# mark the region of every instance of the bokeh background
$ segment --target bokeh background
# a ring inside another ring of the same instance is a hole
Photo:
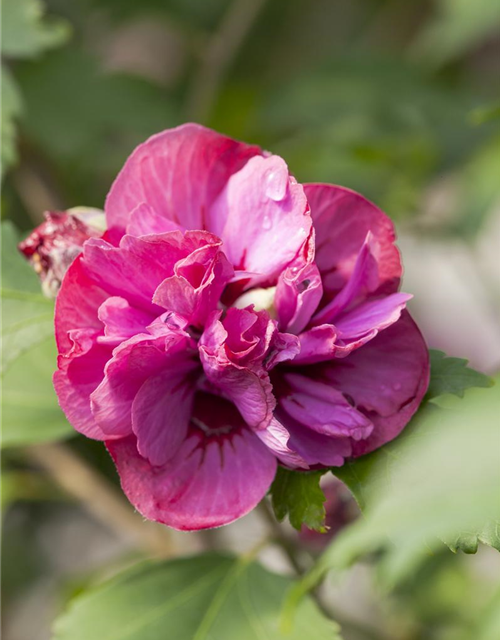
[[[25,233],[42,220],[44,211],[83,205],[101,208],[108,188],[133,147],[155,132],[193,120],[282,155],[299,181],[328,181],[358,190],[385,210],[395,221],[405,265],[404,290],[416,295],[410,306],[431,346],[468,359],[479,370],[494,374],[500,367],[500,0],[122,0],[2,0],[2,215]],[[47,640],[52,619],[69,598],[97,576],[101,576],[144,554],[180,554],[204,548],[244,548],[263,524],[255,513],[227,529],[197,535],[168,533],[155,525],[144,527],[115,490],[116,476],[102,445],[76,437],[41,460],[36,451],[8,448],[3,460],[3,631],[5,640]],[[486,547],[474,558],[435,554],[390,595],[377,587],[376,566],[359,564],[329,588],[348,640],[453,640],[473,623],[499,584],[499,555]],[[331,489],[331,526],[357,515],[345,494]],[[303,535],[304,553],[316,553],[321,544],[315,535]],[[266,560],[277,569],[286,565],[276,549]],[[100,507],[87,496],[99,495]]]

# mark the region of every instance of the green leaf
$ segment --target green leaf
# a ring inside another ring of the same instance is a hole
[[[61,45],[69,37],[70,31],[68,23],[59,19],[45,19],[44,14],[44,4],[39,0],[2,0],[2,43],[1,47],[2,55],[15,58],[32,57],[47,49]]]
[[[19,446],[56,440],[73,435],[74,431],[59,407],[52,383],[52,376],[56,367],[56,350],[54,338],[50,337],[35,345],[18,357],[3,375],[2,380],[3,391],[2,396],[2,447]]]
[[[430,350],[431,374],[430,382],[426,397],[428,399],[432,399],[445,394],[452,394],[463,398],[465,390],[474,387],[482,387],[484,388],[493,386],[493,380],[489,377],[467,366],[468,362],[467,360],[454,357],[448,357],[442,351],[434,350]]]
[[[52,384],[52,376],[56,366],[56,352],[53,323],[53,301],[40,294],[40,283],[35,273],[17,250],[18,235],[11,222],[2,222],[2,274],[3,278],[2,301],[2,412],[3,416],[2,447],[15,446],[56,439],[72,433],[72,429],[59,408]]]
[[[5,221],[2,225],[2,267],[3,273],[2,292],[2,359],[0,373],[4,373],[14,361],[27,350],[53,335],[53,302],[41,294],[38,278],[17,250],[18,237],[13,226]]]
[[[451,397],[446,409],[429,403],[422,408],[400,437],[372,453],[333,471],[351,490],[362,507],[364,516],[342,531],[325,552],[317,564],[295,589],[288,603],[288,611],[292,610],[302,594],[313,587],[327,570],[345,568],[366,554],[378,552],[379,574],[386,587],[391,588],[411,574],[425,558],[442,549],[444,540],[454,551],[475,552],[478,540],[499,550],[500,504],[497,496],[500,483],[500,456],[498,422],[500,411],[500,386],[487,390],[471,389],[463,400]]]
[[[3,176],[8,168],[14,164],[17,160],[16,139],[16,119],[20,115],[22,108],[22,102],[18,87],[7,67],[2,64],[1,71],[1,91],[2,101],[1,124],[1,175]]]
[[[284,595],[292,580],[272,573],[244,557],[239,559],[218,553],[207,554],[156,563],[148,562],[139,564],[100,586],[76,598],[55,624],[54,640],[88,640],[94,638],[101,640],[159,640],[165,638],[176,640],[266,640],[313,638],[317,640],[339,640],[337,625],[324,617],[310,600],[304,600],[297,613],[296,622],[290,634],[284,635],[279,630],[280,609]]]
[[[291,524],[295,529],[299,530],[303,524],[310,529],[322,532],[326,531],[324,524],[325,516],[325,496],[319,484],[321,476],[325,473],[324,471],[306,472],[291,471],[279,466],[274,482],[271,487],[272,504],[276,516],[281,522],[287,515]]]

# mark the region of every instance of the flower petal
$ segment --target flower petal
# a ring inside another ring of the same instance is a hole
[[[331,386],[298,374],[285,374],[284,379],[287,390],[286,394],[278,398],[280,409],[285,412],[296,421],[318,433],[334,437],[345,436],[358,440],[366,439],[373,429],[373,425],[369,419],[349,404],[341,392]]]
[[[394,244],[395,234],[392,221],[377,207],[359,194],[346,188],[325,184],[305,184],[304,189],[310,206],[316,234],[316,262],[322,275],[324,290],[329,294],[329,298],[341,290],[348,280],[354,268],[358,254],[369,232],[373,235],[373,253],[378,265],[379,286],[376,293],[390,293],[397,290],[402,272],[399,251]]]
[[[197,530],[220,526],[230,523],[251,511],[265,495],[274,477],[277,465],[276,459],[252,432],[243,427],[237,427],[231,433],[217,437],[207,436],[199,429],[193,428],[175,456],[163,465],[154,467],[138,453],[134,437],[108,442],[107,446],[115,462],[120,477],[123,490],[131,502],[144,517],[160,522],[179,530]]]
[[[429,360],[428,351],[423,337],[407,311],[403,311],[400,320],[382,332],[362,348],[350,354],[347,358],[320,366],[323,379],[352,399],[354,406],[374,423],[375,427],[371,435],[366,440],[354,443],[354,455],[358,456],[371,451],[396,437],[408,422],[417,409],[427,389],[429,378]]]
[[[260,274],[249,279],[252,285],[274,279],[294,259],[309,234],[312,225],[308,207],[303,188],[289,174],[285,162],[277,156],[264,157],[256,156],[248,161],[241,170],[230,177],[225,188],[208,212],[209,226],[224,242],[224,251],[235,268]]]
[[[133,210],[142,203],[146,203],[159,215],[186,229],[206,229],[204,217],[205,213],[225,185],[230,176],[241,169],[250,158],[261,153],[259,148],[236,141],[196,124],[186,124],[153,136],[134,150],[116,179],[107,197],[105,208],[108,226],[118,237],[124,233]]]

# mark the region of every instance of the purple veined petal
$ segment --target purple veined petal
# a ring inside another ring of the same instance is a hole
[[[136,206],[130,215],[129,221],[126,228],[126,234],[134,236],[155,235],[177,230],[182,230],[180,225],[155,212],[153,208],[146,203],[142,202]]]
[[[155,466],[164,464],[175,455],[182,443],[186,438],[192,411],[197,377],[193,375],[197,368],[197,362],[179,359],[170,359],[168,365],[157,375],[149,378],[144,382],[135,396],[132,406],[132,428],[137,437],[137,446],[139,453]]]
[[[96,336],[82,330],[76,330],[70,333],[73,347],[69,354],[58,356],[58,370],[54,373],[53,382],[60,406],[71,424],[76,430],[90,438],[100,440],[106,440],[107,436],[96,422],[91,410],[90,396],[101,382],[105,365],[111,356],[111,347],[97,343]]]
[[[313,325],[319,325],[334,322],[337,316],[350,306],[357,299],[359,299],[376,290],[379,284],[378,267],[376,260],[372,252],[372,247],[374,243],[371,232],[368,232],[367,236],[358,254],[353,270],[341,291],[322,309],[317,313],[313,319]]]
[[[327,184],[305,184],[304,188],[311,210],[316,236],[316,252],[315,261],[321,273],[325,292],[330,300],[344,287],[354,268],[358,254],[369,231],[373,237],[373,253],[377,262],[380,285],[375,293],[391,293],[397,291],[402,272],[399,252],[394,243],[395,235],[393,223],[382,211],[364,197],[349,189]]]
[[[98,315],[99,319],[104,325],[104,336],[97,339],[102,343],[108,343],[114,345],[118,344],[140,333],[145,333],[148,325],[153,321],[154,317],[150,314],[140,309],[137,309],[131,306],[128,301],[120,297],[110,297],[102,303],[98,310]]]
[[[278,459],[284,466],[293,469],[309,469],[309,465],[301,457],[297,452],[291,450],[288,445],[290,438],[290,433],[274,416],[268,426],[264,429],[259,430],[255,432],[258,437],[266,446]]]
[[[206,406],[207,394],[200,394],[204,400],[199,411],[195,400],[194,418],[186,438],[174,456],[162,465],[154,466],[138,453],[135,437],[131,437],[106,443],[115,463],[120,476],[123,490],[131,502],[143,516],[180,530],[198,530],[227,524],[245,515],[256,506],[266,493],[275,475],[277,464],[275,457],[253,432],[244,426],[241,417],[231,404],[220,398],[208,399],[211,408]]]
[[[279,398],[280,411],[284,411],[297,422],[318,433],[335,437],[349,437],[355,440],[367,439],[373,429],[373,425],[369,419],[350,405],[342,393],[331,386],[299,374],[284,374],[284,380],[289,392]]]
[[[299,423],[280,411],[277,411],[277,419],[286,429],[290,435],[287,446],[290,450],[294,452],[311,468],[337,466],[342,466],[346,458],[350,457],[352,453],[352,442],[350,438],[346,437],[333,437],[321,434]]]
[[[339,337],[346,341],[350,341],[368,334],[372,334],[373,331],[380,332],[398,321],[407,302],[412,298],[412,294],[399,293],[395,293],[380,299],[374,300],[370,300],[359,305],[348,312],[338,317],[335,325],[338,331]]]
[[[318,370],[325,381],[351,398],[355,407],[369,417],[375,426],[371,435],[365,440],[354,444],[353,455],[358,456],[370,452],[396,437],[408,422],[418,408],[427,389],[429,378],[429,359],[427,347],[421,334],[408,312],[404,310],[399,321],[380,333],[366,345],[350,354],[348,358],[320,365]]]
[[[239,171],[251,157],[262,154],[258,147],[238,142],[197,124],[186,124],[153,136],[137,147],[127,161],[113,184],[106,200],[105,208],[108,226],[118,238],[125,232],[131,213],[139,204],[146,203],[159,215],[177,224],[184,229],[207,229],[205,213],[224,187],[231,175]]]
[[[295,258],[310,232],[311,222],[308,205],[302,187],[289,174],[285,162],[277,156],[264,157],[256,156],[248,161],[241,170],[230,177],[226,186],[208,212],[209,227],[223,239],[224,251],[235,269],[259,273],[259,277],[252,278],[249,283],[253,286],[277,277],[282,270]]]

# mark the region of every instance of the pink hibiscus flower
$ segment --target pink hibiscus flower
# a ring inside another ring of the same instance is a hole
[[[427,387],[429,370],[427,350],[421,334],[404,307],[410,296],[398,292],[401,265],[392,223],[378,208],[353,191],[330,185],[298,185],[282,159],[197,125],[189,124],[155,135],[135,150],[113,184],[105,205],[108,231],[101,238],[89,238],[67,272],[57,298],[55,323],[59,358],[54,383],[62,408],[75,429],[89,437],[104,441],[115,462],[125,494],[143,516],[186,531],[224,525],[248,513],[266,494],[279,464],[299,470],[341,465],[347,459],[365,454],[397,436],[419,406]]]

